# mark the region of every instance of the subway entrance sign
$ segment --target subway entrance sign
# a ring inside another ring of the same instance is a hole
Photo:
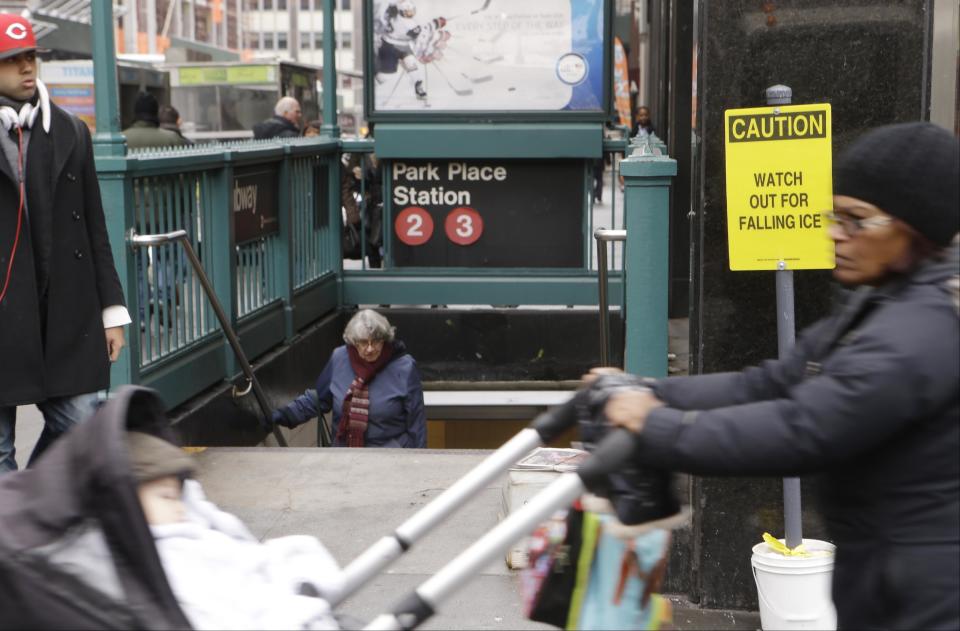
[[[832,207],[831,109],[829,104],[811,104],[727,110],[725,114],[727,221],[730,269],[736,271],[791,269],[830,269],[834,267],[834,254],[823,213]]]
[[[392,252],[396,267],[461,267],[582,268],[584,264],[584,241],[585,169],[582,160],[513,160],[509,159],[467,160],[432,159],[428,160],[396,160],[385,162],[389,175],[393,237]]]

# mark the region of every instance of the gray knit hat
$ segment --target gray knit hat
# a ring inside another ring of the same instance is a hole
[[[140,432],[130,431],[126,433],[129,458],[132,471],[137,481],[141,483],[167,476],[182,476],[187,477],[192,474],[195,469],[193,459],[181,449],[167,441],[153,435]]]
[[[909,225],[936,245],[947,246],[958,231],[960,222],[960,151],[957,138],[937,125],[925,122],[916,122],[884,126],[869,131],[854,142],[840,155],[835,164],[833,186],[834,194],[854,197],[868,202]]]

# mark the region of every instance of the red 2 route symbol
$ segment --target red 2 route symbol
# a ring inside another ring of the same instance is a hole
[[[395,232],[400,241],[409,246],[420,246],[427,242],[432,236],[434,229],[434,222],[430,215],[423,207],[411,206],[403,209],[397,216],[395,220]]]

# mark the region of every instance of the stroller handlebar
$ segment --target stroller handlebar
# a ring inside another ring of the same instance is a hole
[[[558,437],[569,428],[576,426],[578,419],[578,408],[586,399],[588,390],[582,389],[575,392],[567,402],[550,409],[536,417],[531,423],[529,427],[537,431],[544,444],[548,444]]]
[[[639,439],[638,435],[624,428],[617,428],[605,436],[591,455],[577,470],[577,474],[588,489],[594,489],[609,475],[616,472],[626,464],[636,451]]]

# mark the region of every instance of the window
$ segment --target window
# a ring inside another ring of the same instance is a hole
[[[263,36],[263,50],[272,50],[275,48],[274,37],[274,33],[267,32],[262,34]]]
[[[256,50],[260,48],[260,39],[259,34],[253,33],[247,33],[247,44],[248,48]]]
[[[286,10],[287,8],[287,0],[276,0],[276,5],[278,10]]]
[[[340,0],[340,5],[341,9],[345,11],[349,11],[351,8],[351,0]]]
[[[262,0],[262,9],[265,10],[272,10],[273,8],[273,0]]]
[[[302,32],[299,34],[300,46],[301,49],[311,49],[311,42],[312,38],[310,32]]]
[[[312,5],[311,0],[300,0],[300,9],[303,10],[312,10]]]
[[[313,32],[313,48],[316,50],[321,50],[323,47],[323,32]]]
[[[352,47],[352,33],[348,32],[341,32],[340,35],[340,45],[343,50],[350,50]]]
[[[277,34],[277,50],[285,50],[288,48],[288,44],[287,40],[288,38],[287,33],[283,32]]]

